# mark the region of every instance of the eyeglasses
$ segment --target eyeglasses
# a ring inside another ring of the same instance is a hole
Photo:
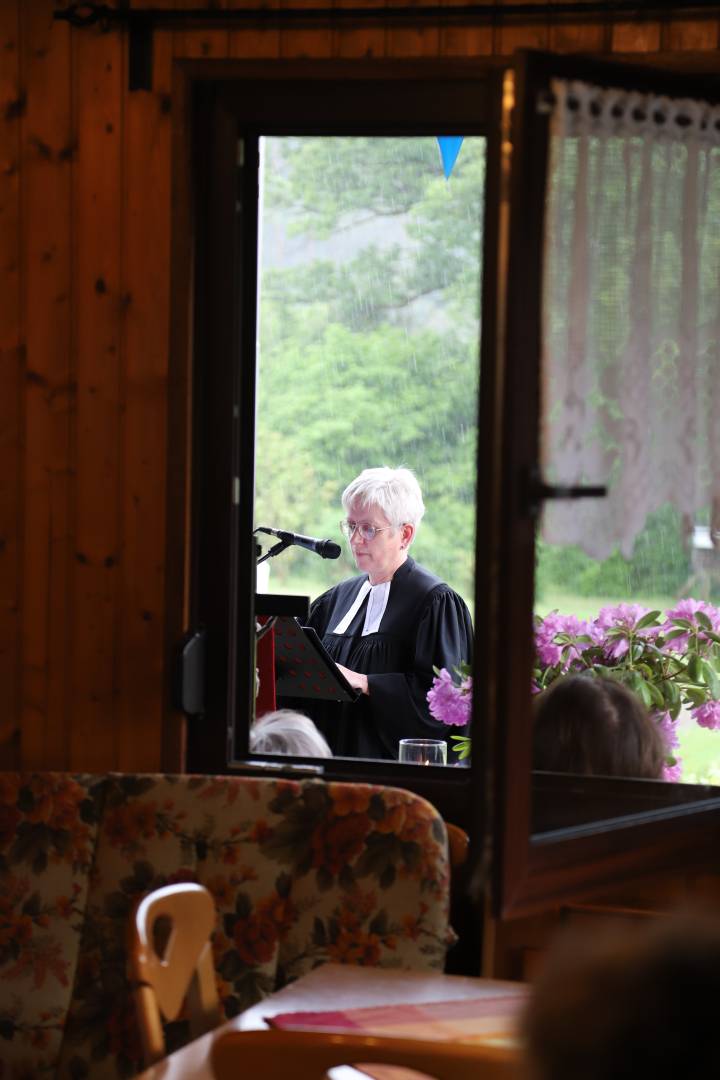
[[[359,522],[344,520],[340,522],[340,527],[344,535],[350,540],[357,529],[360,538],[366,542],[371,542],[379,532],[394,528],[394,526],[378,527],[366,522]]]

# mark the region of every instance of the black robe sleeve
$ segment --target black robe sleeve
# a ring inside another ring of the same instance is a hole
[[[462,661],[471,662],[472,629],[469,611],[461,597],[434,575],[409,559],[396,573],[378,632],[362,635],[366,608],[362,604],[345,632],[338,634],[333,630],[350,609],[364,580],[361,576],[345,580],[319,597],[312,605],[309,622],[314,627],[335,662],[367,675],[369,692],[351,703],[306,700],[301,708],[315,720],[335,754],[352,757],[380,758],[397,760],[399,739],[428,737],[445,739],[450,749],[448,760],[454,760],[450,735],[464,733],[462,729],[447,727],[431,717],[426,697],[432,683],[435,668],[454,668]]]
[[[450,588],[440,588],[433,592],[419,621],[415,636],[413,664],[411,671],[368,675],[370,710],[377,726],[377,734],[385,745],[388,756],[396,757],[399,740],[403,738],[448,738],[452,734],[465,734],[464,728],[446,726],[430,716],[426,695],[432,684],[434,668],[451,670],[463,661],[472,662],[472,628],[469,612],[463,600]]]

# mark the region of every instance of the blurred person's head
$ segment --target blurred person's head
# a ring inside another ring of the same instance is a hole
[[[717,1012],[720,999],[720,925],[716,919],[696,915],[660,917],[656,920],[580,934],[579,929],[565,934],[550,948],[545,966],[534,986],[522,1025],[531,1080],[701,1080],[720,1075],[720,1040],[717,1033]]]
[[[533,733],[533,765],[535,769],[580,774],[657,779],[661,778],[666,752],[662,733],[637,695],[615,680],[587,675],[567,675],[559,678],[536,697]]]
[[[325,739],[312,720],[300,713],[290,709],[281,709],[264,714],[255,721],[250,729],[250,751],[259,754],[280,754],[296,756],[331,757],[332,753]]]

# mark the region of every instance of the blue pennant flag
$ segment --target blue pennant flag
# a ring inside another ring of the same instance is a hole
[[[438,136],[437,139],[442,160],[445,177],[449,179],[451,173],[459,153],[464,137],[460,136]]]

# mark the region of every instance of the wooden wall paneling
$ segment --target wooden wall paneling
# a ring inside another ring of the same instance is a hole
[[[493,53],[493,28],[490,22],[474,25],[449,25],[440,29],[440,51],[443,56],[485,56]],[[456,0],[442,0],[446,4],[453,4]]]
[[[163,689],[165,677],[163,618],[166,503],[166,456],[170,265],[170,202],[172,35],[167,32],[155,32],[152,91],[139,90],[125,93],[123,128],[123,167],[122,288],[124,383],[124,409],[122,433],[122,550],[119,603],[120,631],[118,645],[117,767],[123,770],[159,771],[163,761]],[[123,85],[127,85],[127,47]]]
[[[0,767],[10,768],[17,764],[19,749],[20,694],[20,520],[22,513],[23,374],[23,345],[20,318],[20,137],[23,102],[20,73],[20,31],[19,0],[0,0],[0,198],[0,573],[0,685],[3,689],[3,701],[0,713]]]
[[[208,26],[198,26],[197,28],[176,30],[174,34],[174,56],[187,59],[212,58],[225,58],[228,54],[230,31],[226,28],[214,29]],[[164,5],[186,9],[199,8],[224,8],[228,6],[225,0],[163,0]]]
[[[610,50],[611,38],[611,27],[607,19],[597,15],[579,21],[572,21],[567,18],[559,18],[549,26],[549,48],[556,52],[584,52],[598,54],[602,54]]]
[[[74,102],[79,146],[74,174],[75,289],[73,307],[78,390],[76,447],[76,545],[73,572],[74,596],[72,686],[69,720],[71,727],[71,768],[101,771],[116,767],[118,738],[118,641],[121,573],[121,440],[124,409],[121,346],[121,331],[125,302],[120,280],[123,184],[122,131],[124,83],[122,31],[73,30]],[[144,238],[149,248],[153,242],[152,234]]]
[[[502,21],[496,28],[494,51],[500,55],[511,56],[516,50],[529,48],[542,49],[549,48],[550,29],[553,24],[550,20],[540,18],[532,20],[508,19]],[[544,0],[532,0],[532,2],[542,3]]]
[[[229,56],[236,58],[269,59],[277,58],[280,53],[280,32],[278,27],[248,27],[231,30],[229,34]],[[228,7],[257,7],[265,10],[277,7],[279,0],[228,0]]]
[[[632,21],[618,21],[612,26],[611,47],[613,52],[624,53],[647,53],[660,51],[661,43],[661,24],[658,20],[644,19],[636,19]]]
[[[714,51],[718,48],[719,38],[718,32],[719,22],[718,18],[702,18],[697,17],[690,19],[670,18],[662,28],[662,51],[678,52],[689,51]]]
[[[333,33],[332,55],[339,58],[360,59],[384,58],[387,54],[387,29],[383,25],[368,23],[367,25],[339,26]],[[365,0],[364,6],[370,9],[387,7],[387,0]],[[354,6],[354,0],[335,0],[335,6],[339,8]]]
[[[295,27],[283,28],[280,33],[280,57],[289,59],[298,58],[310,58],[314,59],[327,58],[333,56],[333,29],[328,25],[319,25],[307,28]],[[295,9],[318,6],[315,0],[279,0],[279,7]],[[335,0],[327,0],[328,6],[332,6]]]
[[[346,26],[340,26],[333,31],[332,55],[339,58],[383,58],[386,54],[386,28],[377,24],[369,24],[365,26],[360,25]],[[381,8],[387,6],[386,0],[365,0],[364,7],[371,8]],[[334,0],[338,8],[355,6],[355,0]]]
[[[71,609],[69,582],[73,546],[72,511],[74,476],[72,453],[76,390],[72,356],[71,319],[71,257],[72,241],[71,176],[76,149],[72,121],[71,94],[70,34],[68,26],[53,22],[53,0],[43,0],[23,7],[23,72],[27,87],[27,105],[23,126],[22,186],[23,196],[23,306],[26,341],[26,459],[25,478],[23,624],[23,677],[22,766],[65,769],[69,764],[67,732]]]
[[[440,55],[440,30],[438,26],[429,24],[425,25],[418,24],[413,17],[413,12],[408,10],[408,25],[392,25],[387,32],[387,55],[394,58],[409,57],[434,57]],[[403,6],[407,3],[408,8],[419,8],[434,3],[434,0],[393,0],[393,6]]]

